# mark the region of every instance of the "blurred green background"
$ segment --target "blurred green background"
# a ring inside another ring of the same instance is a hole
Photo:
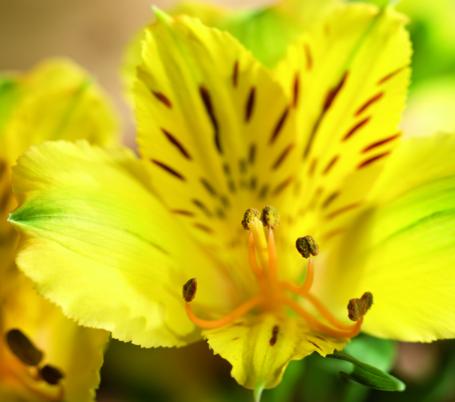
[[[108,91],[122,117],[125,143],[132,145],[134,141],[134,128],[129,110],[123,99],[119,71],[124,48],[135,32],[150,19],[150,0],[81,0],[75,1],[53,0],[0,0],[0,70],[16,70],[27,69],[43,58],[54,56],[71,57],[90,71]],[[343,363],[314,356],[291,364],[280,387],[273,391],[265,393],[264,402],[332,402],[388,401],[395,402],[455,402],[455,343],[450,340],[427,345],[419,344],[383,344],[384,350],[382,356],[366,356],[367,360],[380,358],[382,364],[394,366],[392,372],[407,383],[407,391],[400,393],[385,393],[371,390],[343,379],[338,372],[344,368]],[[200,343],[180,349],[145,350],[126,344],[113,341],[107,353],[99,396],[100,402],[197,401],[252,401],[252,394],[236,385],[229,375],[229,364],[213,355],[205,343]],[[408,106],[403,125],[408,135],[424,135],[434,131],[455,131],[455,0],[402,0],[398,8],[409,16],[409,26],[414,48],[413,75]],[[222,3],[238,7],[261,5],[264,1],[226,1]],[[154,3],[165,9],[176,2],[161,0]],[[379,4],[384,0],[370,0]]]

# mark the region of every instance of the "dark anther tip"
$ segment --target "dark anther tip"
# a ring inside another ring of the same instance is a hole
[[[58,385],[60,381],[64,378],[64,375],[62,371],[56,367],[48,364],[40,368],[39,371],[40,376],[44,381],[50,385]]]
[[[357,321],[364,316],[371,307],[373,303],[373,296],[371,292],[366,292],[359,298],[350,299],[347,307],[348,309],[348,315],[349,319],[353,321]]]
[[[43,358],[43,352],[36,347],[33,343],[21,330],[17,329],[12,329],[7,332],[5,336],[6,342],[11,352],[24,364],[30,366],[35,366],[39,364]]]
[[[313,237],[309,236],[303,236],[305,237],[301,237],[296,240],[296,247],[299,253],[305,258],[309,258],[311,255],[314,256],[318,255],[319,252],[319,248],[316,242]]]
[[[267,227],[274,229],[273,228],[278,225],[279,221],[279,215],[277,211],[274,207],[270,206],[265,206],[262,211],[261,216],[261,220],[264,226]]]
[[[373,296],[371,292],[366,292],[362,295],[361,299],[365,306],[367,311],[372,305],[373,303]]]
[[[194,299],[196,293],[197,287],[197,283],[196,278],[192,278],[186,282],[183,286],[183,297],[185,301],[189,303],[190,302]]]

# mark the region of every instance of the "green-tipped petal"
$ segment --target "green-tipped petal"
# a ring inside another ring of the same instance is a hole
[[[113,337],[145,346],[164,346],[183,345],[198,338],[185,313],[181,287],[192,276],[199,280],[198,302],[203,304],[210,300],[210,306],[215,309],[224,303],[227,297],[222,297],[224,286],[218,283],[218,273],[208,258],[195,247],[178,222],[156,197],[151,186],[147,168],[128,152],[108,153],[84,143],[74,144],[57,142],[34,147],[21,158],[15,171],[15,191],[24,202],[10,217],[10,222],[28,237],[16,263],[37,285],[40,292],[59,305],[68,316],[77,320],[80,324],[112,331]]]

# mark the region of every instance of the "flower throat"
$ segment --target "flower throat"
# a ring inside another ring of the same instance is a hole
[[[296,241],[296,249],[307,261],[305,280],[301,285],[279,279],[278,260],[274,233],[279,222],[279,217],[274,207],[266,206],[261,213],[255,209],[248,209],[245,213],[241,224],[248,233],[248,253],[249,265],[258,283],[258,291],[256,295],[247,300],[227,314],[219,318],[211,320],[201,318],[194,313],[191,304],[196,295],[197,287],[196,277],[189,280],[183,285],[183,296],[188,317],[194,324],[203,329],[213,329],[223,327],[233,323],[251,311],[256,310],[281,315],[285,308],[293,310],[300,318],[304,320],[312,331],[336,338],[350,338],[357,335],[360,331],[364,316],[372,305],[373,299],[371,292],[365,292],[360,298],[350,299],[347,307],[349,319],[355,324],[346,324],[337,319],[319,299],[311,293],[314,275],[313,257],[318,255],[319,249],[314,239],[310,236],[299,237]],[[313,306],[318,315],[313,314],[307,310],[297,301],[295,297],[305,300]]]

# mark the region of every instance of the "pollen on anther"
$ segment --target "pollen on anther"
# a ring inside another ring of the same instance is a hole
[[[348,315],[349,319],[353,321],[357,321],[363,317],[373,304],[373,296],[371,292],[366,292],[359,298],[350,299],[347,307],[348,309]]]
[[[265,206],[261,214],[261,220],[264,226],[267,227],[274,229],[273,228],[278,225],[279,221],[279,216],[277,211],[274,207],[270,206]]]
[[[261,216],[260,212],[256,209],[252,208],[250,208],[245,211],[242,221],[242,225],[245,230],[249,230],[251,225],[255,218],[259,219]]]
[[[184,300],[188,303],[192,301],[194,298],[196,293],[197,287],[197,283],[196,278],[190,278],[183,286],[183,290],[182,292]]]
[[[305,237],[301,237],[296,240],[296,247],[299,253],[305,258],[309,258],[310,256],[311,255],[316,256],[319,252],[319,248],[313,237],[309,236],[303,236]]]

